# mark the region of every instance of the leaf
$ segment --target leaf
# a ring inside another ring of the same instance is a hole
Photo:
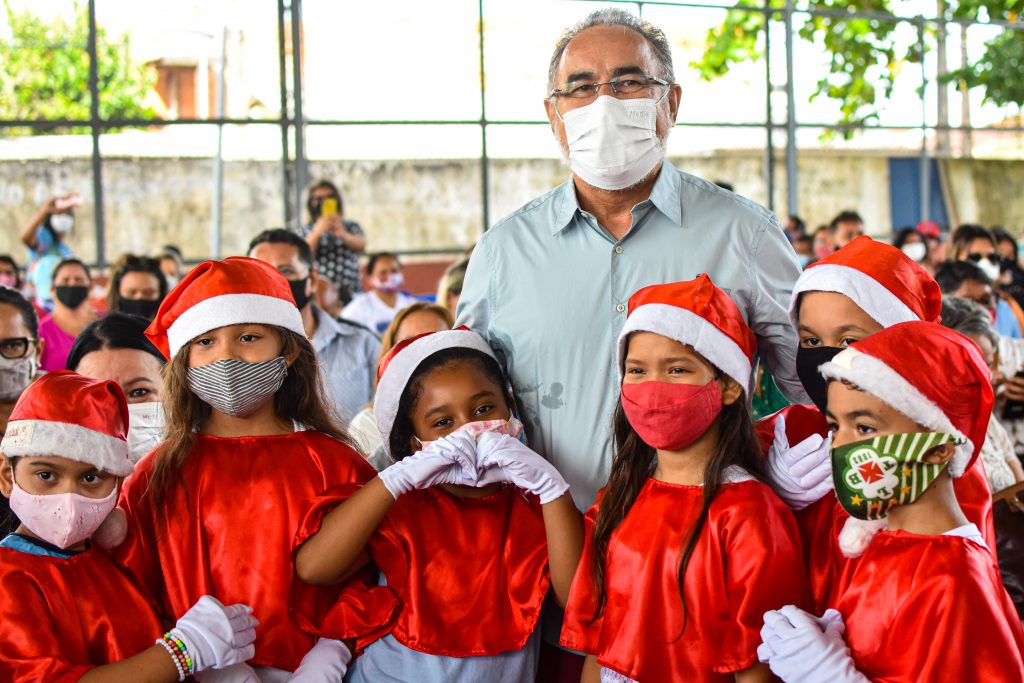
[[[46,23],[29,10],[16,12],[4,1],[11,36],[0,41],[0,118],[45,120],[54,119],[89,120],[90,114],[88,36],[88,17],[83,5],[76,2],[74,19],[70,24],[60,17]],[[156,84],[153,68],[132,63],[129,58],[127,36],[111,40],[101,26],[97,28],[97,45],[101,118],[156,118],[156,111],[141,104]],[[0,129],[0,135],[48,134],[53,128],[14,129]]]

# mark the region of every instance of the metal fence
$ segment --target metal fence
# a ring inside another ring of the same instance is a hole
[[[147,119],[105,119],[100,117],[97,53],[96,0],[87,0],[89,35],[88,43],[90,111],[89,120],[0,120],[0,129],[15,127],[88,127],[92,141],[92,183],[97,263],[106,264],[103,167],[100,139],[104,132],[127,126],[217,125],[219,132],[226,125],[278,126],[281,134],[280,186],[283,198],[283,224],[295,225],[299,220],[309,176],[304,134],[309,126],[411,125],[472,126],[479,127],[482,212],[482,231],[491,224],[491,186],[488,130],[494,126],[549,125],[544,119],[514,120],[488,117],[485,47],[485,0],[466,0],[465,13],[475,3],[477,24],[480,85],[478,118],[451,120],[353,120],[308,118],[303,111],[302,0],[277,0],[278,77],[281,115],[274,118],[227,118],[223,116],[223,60],[220,65],[217,93],[218,115],[207,118]],[[767,19],[764,35],[766,97],[763,120],[742,122],[678,120],[678,127],[760,128],[765,132],[763,176],[771,209],[777,184],[775,162],[780,153],[784,158],[787,212],[799,212],[798,129],[847,130],[920,130],[921,219],[928,219],[930,136],[939,131],[976,131],[990,128],[928,124],[928,75],[924,58],[921,62],[921,124],[914,126],[842,126],[830,121],[802,121],[794,87],[794,19],[808,15],[852,19],[857,18],[909,24],[917,31],[919,49],[925,50],[929,30],[954,24],[965,28],[979,22],[962,19],[920,16],[906,17],[870,12],[796,8],[792,0],[773,8],[767,0],[763,7],[735,6],[698,2],[593,0],[594,5],[622,5],[643,15],[646,7],[670,7],[679,12],[699,10],[737,11],[763,14]],[[219,139],[214,165],[214,211],[211,240],[211,253],[220,256],[220,193],[222,168]],[[785,82],[773,83],[772,61],[779,52],[773,45],[773,26],[784,27]],[[785,91],[786,105],[781,113],[773,103],[772,92]],[[1020,24],[989,20],[984,25],[1024,31]],[[999,127],[1000,132],[1023,132],[1023,127]],[[781,150],[777,150],[777,133],[786,136]]]

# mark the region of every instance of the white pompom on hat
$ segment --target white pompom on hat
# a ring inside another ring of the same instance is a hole
[[[129,418],[126,398],[120,386],[114,381],[88,378],[70,371],[65,370],[45,374],[30,385],[19,398],[10,416],[0,449],[7,458],[33,456],[57,456],[92,465],[97,469],[117,476],[127,476],[134,471],[127,441]]]
[[[753,359],[756,351],[756,338],[746,323],[738,307],[726,293],[715,285],[705,273],[694,280],[654,285],[640,289],[630,297],[628,317],[618,338],[618,368],[621,381],[629,336],[636,332],[653,332],[691,347],[713,365],[734,380],[750,395],[752,378]]]
[[[462,327],[452,330],[426,333],[403,341],[393,347],[380,362],[378,368],[378,384],[374,402],[374,412],[385,452],[391,457],[390,436],[396,418],[400,399],[413,374],[423,361],[438,352],[453,348],[464,348],[476,350],[496,360],[496,356],[482,337],[467,328]]]

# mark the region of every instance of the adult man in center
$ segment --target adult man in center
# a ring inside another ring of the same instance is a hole
[[[504,218],[482,237],[472,255],[458,309],[458,321],[483,335],[507,365],[531,445],[549,459],[569,481],[577,505],[586,510],[608,478],[612,453],[612,414],[618,393],[614,343],[626,317],[626,301],[635,291],[650,284],[686,280],[705,272],[734,299],[759,339],[759,353],[782,391],[792,400],[807,401],[795,371],[796,338],[787,315],[791,290],[799,274],[796,257],[774,215],[756,204],[672,167],[665,159],[665,145],[679,108],[681,89],[674,81],[670,46],[661,30],[617,8],[595,11],[560,39],[550,62],[548,98],[544,102],[553,131],[573,171],[569,181]]]

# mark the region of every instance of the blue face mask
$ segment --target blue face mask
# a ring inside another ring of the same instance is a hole
[[[811,262],[813,257],[811,255],[801,254],[797,254],[798,262],[801,270],[805,269]]]

